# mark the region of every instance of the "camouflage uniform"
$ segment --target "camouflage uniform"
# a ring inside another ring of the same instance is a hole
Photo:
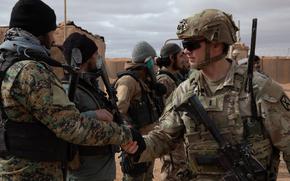
[[[289,144],[290,138],[290,101],[278,84],[270,78],[258,72],[254,72],[253,81],[253,88],[258,112],[257,116],[261,118],[257,120],[247,119],[251,114],[251,102],[250,95],[245,90],[245,86],[247,79],[247,69],[246,65],[237,65],[235,61],[223,58],[226,56],[225,47],[232,44],[236,41],[235,33],[237,29],[230,15],[218,10],[209,9],[181,21],[179,25],[177,34],[179,38],[183,39],[183,44],[190,61],[192,61],[200,71],[194,73],[174,91],[160,119],[160,125],[155,129],[145,136],[146,149],[141,155],[139,162],[150,160],[163,155],[167,153],[174,148],[177,143],[184,139],[185,141],[187,158],[189,167],[192,173],[191,180],[209,180],[216,181],[221,179],[225,175],[225,171],[218,162],[218,156],[217,152],[219,147],[216,141],[202,123],[189,112],[190,109],[184,109],[184,106],[188,105],[188,99],[193,95],[197,96],[203,106],[208,113],[209,117],[213,119],[220,133],[233,145],[239,144],[247,142],[254,156],[268,171],[268,178],[276,179],[277,169],[279,161],[279,152],[282,152],[289,172],[290,170],[290,148]],[[212,81],[204,76],[208,67],[214,62],[219,64],[214,65],[227,65],[229,68],[222,70],[226,77],[222,77],[217,81]],[[215,55],[210,55],[210,43],[215,42],[220,48]],[[198,56],[198,64],[192,60]],[[199,40],[203,41],[202,48]],[[196,50],[196,54],[192,53]]]
[[[183,141],[179,143],[177,143],[176,147],[170,154],[164,155],[161,159],[162,163],[161,172],[161,180],[166,180],[170,181],[179,180],[178,176],[177,178],[177,173],[180,172],[184,171],[187,167],[186,160],[186,156]],[[157,76],[157,81],[162,84],[166,86],[167,92],[164,97],[165,97],[165,101],[170,95],[182,81],[177,79],[177,75],[176,74],[172,74],[165,67],[162,67],[161,70],[163,71],[167,71],[167,74],[166,73],[164,73],[160,74],[160,70]],[[174,76],[174,80],[173,80],[171,76]],[[171,74],[170,77],[168,74]]]
[[[131,140],[131,134],[128,128],[113,123],[107,123],[88,117],[81,116],[73,103],[69,101],[60,81],[52,71],[50,67],[41,61],[25,60],[14,64],[7,70],[2,84],[1,91],[4,109],[9,119],[8,122],[28,123],[39,122],[46,127],[59,138],[68,142],[83,145],[93,145],[124,144]],[[41,181],[59,181],[63,180],[62,165],[60,161],[35,161],[19,158],[12,155],[1,156],[0,161],[0,170],[1,180],[5,180],[9,181],[13,180],[18,181],[30,180]],[[90,111],[92,116],[95,117],[95,111]],[[25,130],[25,123],[23,127]]]
[[[67,163],[73,155],[74,151],[73,147],[71,143],[83,145],[90,145],[125,144],[132,140],[132,136],[131,132],[128,128],[112,123],[107,123],[97,120],[95,110],[85,112],[87,116],[81,115],[73,103],[69,101],[60,81],[53,72],[48,64],[61,65],[57,62],[49,57],[50,54],[49,49],[53,42],[53,33],[56,28],[56,17],[54,11],[47,5],[40,0],[19,0],[12,9],[9,25],[10,29],[6,32],[4,41],[0,46],[0,74],[1,95],[0,109],[1,113],[0,126],[0,180],[7,181],[63,181],[65,171]]]
[[[218,146],[214,139],[212,138],[210,133],[196,120],[192,120],[188,115],[187,111],[177,111],[176,108],[186,101],[193,94],[197,95],[210,116],[214,119],[219,129],[224,136],[234,144],[239,143],[244,139],[244,128],[242,116],[246,114],[247,107],[249,104],[245,98],[245,93],[241,90],[245,76],[246,67],[239,67],[232,61],[232,66],[225,79],[218,87],[215,93],[212,94],[201,73],[195,78],[189,79],[180,85],[173,94],[172,99],[172,103],[167,106],[163,115],[158,129],[151,132],[145,138],[147,149],[142,155],[140,161],[145,161],[159,157],[174,148],[176,142],[180,141],[180,137],[184,137],[190,166],[193,173],[196,177],[194,180],[201,180],[205,179],[214,180],[219,180],[224,171],[215,163],[208,165],[196,162],[206,157],[215,156]],[[290,157],[289,159],[290,149],[289,145],[290,137],[289,133],[290,127],[290,123],[289,100],[279,85],[269,78],[259,73],[254,73],[254,84],[255,92],[261,111],[260,113],[264,119],[263,124],[266,128],[261,132],[257,131],[251,141],[251,146],[254,151],[256,157],[266,168],[273,158],[273,148],[277,148],[284,153],[284,159],[287,164],[288,170],[290,170]],[[264,131],[268,133],[270,137],[264,137]]]

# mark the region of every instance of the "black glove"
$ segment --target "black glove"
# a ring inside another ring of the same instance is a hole
[[[143,137],[142,136],[138,131],[132,128],[130,128],[133,140],[133,141],[137,141],[138,147],[137,151],[133,154],[129,154],[132,155],[134,157],[134,161],[137,162],[138,162],[139,159],[142,153],[146,148],[146,144]]]
[[[121,154],[121,161],[120,163],[122,171],[127,174],[134,177],[146,172],[148,169],[150,165],[149,164],[145,162],[141,163],[137,163],[142,153],[146,148],[146,144],[143,137],[142,136],[137,130],[130,128],[133,139],[133,141],[136,141],[138,145],[138,149],[137,150],[134,154],[130,154],[123,151]]]
[[[147,172],[148,169],[150,165],[150,163],[146,162],[138,163],[134,162],[134,157],[128,153],[122,152],[121,155],[121,161],[120,163],[122,172],[131,176],[134,177],[144,173]]]

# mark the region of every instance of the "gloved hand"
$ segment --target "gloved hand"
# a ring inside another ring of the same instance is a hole
[[[135,159],[133,160],[137,162],[139,159],[142,153],[146,148],[146,144],[143,137],[142,136],[138,131],[132,128],[130,128],[133,139],[133,141],[136,141],[138,146],[138,147],[137,151],[133,154],[132,154],[134,158]]]
[[[145,162],[141,163],[138,163],[138,161],[142,153],[146,148],[146,144],[143,137],[142,136],[138,131],[132,128],[130,128],[133,139],[133,141],[136,141],[138,146],[138,148],[135,153],[127,153],[123,151],[121,154],[121,163],[120,161],[121,168],[123,172],[131,176],[136,176],[146,172],[148,169],[150,165],[149,164]]]
[[[134,162],[134,157],[128,153],[122,152],[121,155],[121,161],[120,163],[122,172],[127,174],[133,177],[137,176],[144,173],[148,170],[149,166],[150,166],[148,162],[146,162],[138,163]]]

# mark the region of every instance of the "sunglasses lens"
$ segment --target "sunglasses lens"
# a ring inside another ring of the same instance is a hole
[[[200,41],[191,41],[186,40],[182,41],[183,48],[189,50],[187,51],[192,51],[200,48],[201,47],[200,43],[202,42]]]

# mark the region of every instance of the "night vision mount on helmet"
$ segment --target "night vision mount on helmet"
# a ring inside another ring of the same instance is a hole
[[[233,20],[231,15],[219,10],[215,9],[207,9],[199,13],[182,20],[180,22],[177,28],[177,35],[179,39],[197,38],[200,37],[206,38],[208,41],[212,41],[224,43],[230,45],[237,41],[236,33],[238,29]]]

